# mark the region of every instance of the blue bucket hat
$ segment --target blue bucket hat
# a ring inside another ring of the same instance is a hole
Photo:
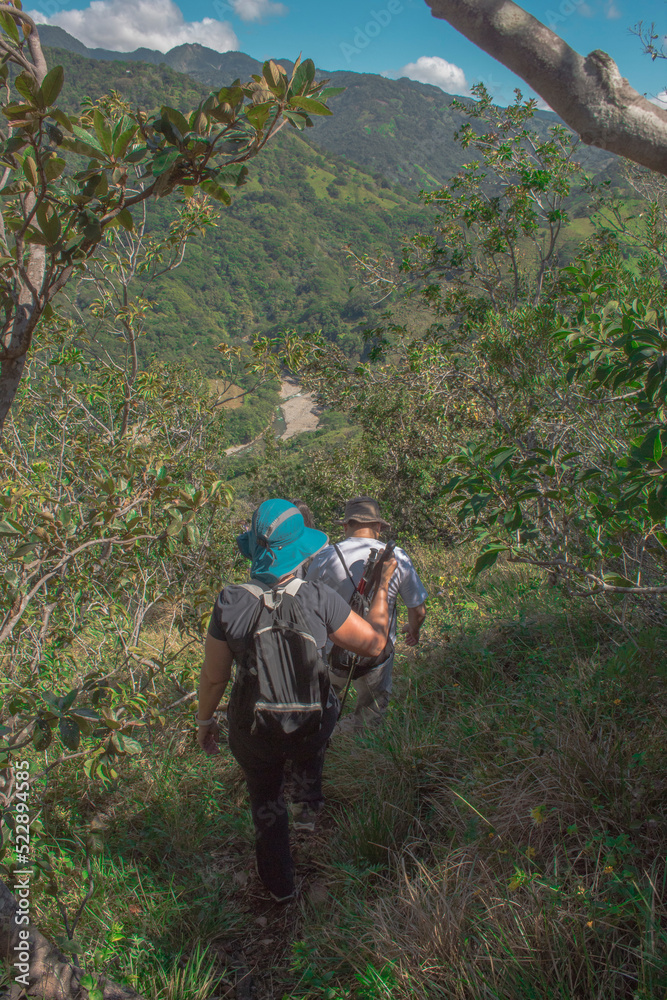
[[[262,503],[253,514],[251,528],[237,537],[237,544],[242,554],[251,561],[251,576],[265,583],[273,584],[299,567],[304,561],[318,552],[328,543],[328,536],[319,530],[306,527],[301,513],[296,506],[283,499],[270,499]]]

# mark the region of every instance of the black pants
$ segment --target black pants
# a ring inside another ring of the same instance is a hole
[[[229,719],[229,747],[244,772],[248,789],[256,836],[256,853],[258,873],[265,886],[278,897],[288,896],[294,892],[294,868],[289,845],[289,818],[284,796],[285,782],[285,763],[290,760],[294,801],[318,806],[324,803],[321,784],[326,745],[336,722],[338,712],[336,704],[325,711],[319,733],[288,746],[241,730]]]

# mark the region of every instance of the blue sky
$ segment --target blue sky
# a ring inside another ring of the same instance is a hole
[[[408,76],[444,86],[452,92],[463,92],[478,79],[486,83],[500,102],[511,97],[513,87],[521,83],[509,71],[474,46],[442,20],[434,19],[423,0],[337,0],[332,5],[310,0],[187,0],[121,0],[33,0],[34,6],[52,23],[59,24],[87,44],[127,50],[144,45],[165,50],[184,41],[198,41],[217,49],[238,48],[259,59],[272,57],[294,58],[299,51],[313,58],[319,67]],[[523,6],[550,26],[582,54],[599,47],[609,52],[635,88],[652,96],[667,88],[667,61],[652,61],[641,53],[640,43],[627,30],[641,17],[667,31],[667,2],[661,0],[541,0],[526,0]]]

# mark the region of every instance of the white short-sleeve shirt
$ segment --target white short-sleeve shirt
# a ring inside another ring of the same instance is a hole
[[[414,567],[410,558],[401,548],[396,547],[394,552],[398,565],[389,585],[388,592],[388,602],[391,625],[390,636],[392,642],[396,642],[396,620],[395,609],[398,595],[408,608],[418,607],[426,601],[428,594]],[[353,585],[333,545],[328,545],[315,555],[307,571],[307,580],[323,582],[336,591],[348,602],[353,592]],[[359,584],[371,548],[383,551],[384,542],[362,537],[351,537],[337,543],[355,584]]]

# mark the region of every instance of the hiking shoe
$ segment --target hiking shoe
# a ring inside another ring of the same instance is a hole
[[[297,894],[295,891],[290,894],[286,896],[281,897],[275,894],[267,889],[267,891],[274,901],[279,904],[285,904],[295,899]]]
[[[319,807],[313,807],[310,803],[302,802],[298,802],[293,804],[293,825],[295,830],[314,832],[317,818],[319,811]]]

